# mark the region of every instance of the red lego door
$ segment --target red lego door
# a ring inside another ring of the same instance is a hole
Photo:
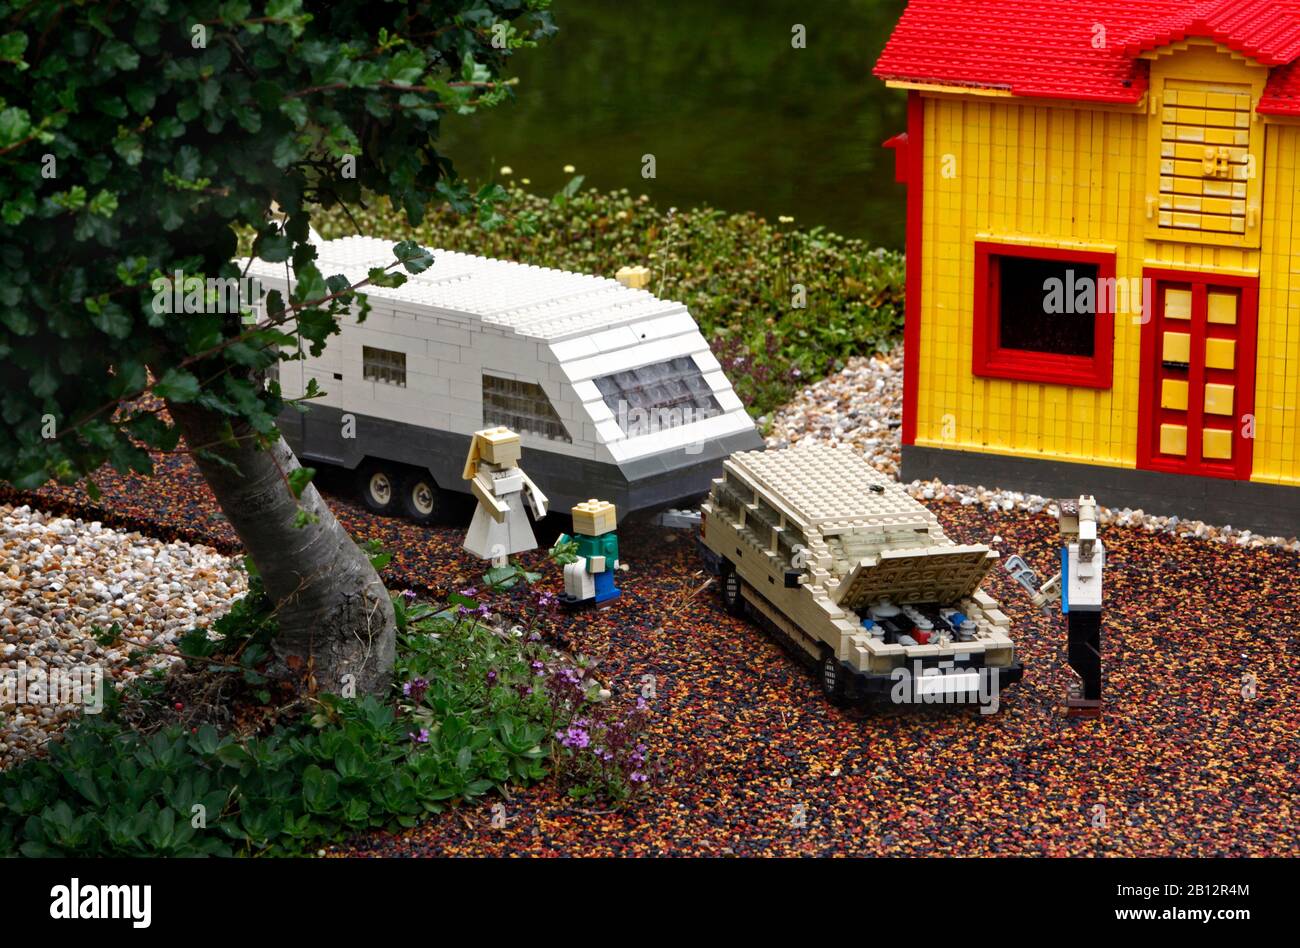
[[[1252,279],[1164,270],[1147,270],[1146,322],[1143,327],[1137,466],[1141,469],[1248,480],[1252,463],[1258,280]]]

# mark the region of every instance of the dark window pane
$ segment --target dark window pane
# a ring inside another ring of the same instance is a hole
[[[1004,256],[996,259],[999,278],[999,343],[1001,348],[1032,351],[1069,356],[1093,357],[1094,353],[1096,309],[1099,269],[1095,264]]]

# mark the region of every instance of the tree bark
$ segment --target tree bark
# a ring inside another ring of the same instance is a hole
[[[231,463],[237,471],[206,457],[193,458],[258,570],[269,598],[279,607],[275,652],[280,659],[301,658],[313,689],[339,694],[360,693],[382,694],[390,684],[395,656],[396,625],[391,601],[369,559],[337,521],[312,483],[295,499],[286,478],[300,463],[282,437],[268,451],[259,448],[249,428],[235,423],[236,447],[221,443],[227,418],[196,405],[167,403],[189,446],[201,446]],[[316,519],[298,528],[293,522],[300,508]]]

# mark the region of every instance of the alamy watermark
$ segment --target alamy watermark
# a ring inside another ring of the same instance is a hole
[[[32,667],[17,670],[7,669],[0,671],[0,707],[31,706],[77,707],[91,714],[101,713],[104,705],[104,671],[100,665],[80,665],[66,668],[56,667]]]
[[[209,277],[187,276],[180,270],[175,270],[171,277],[158,277],[152,281],[151,288],[155,295],[151,306],[156,314],[248,314],[255,311],[262,301],[262,288],[257,277]]]
[[[628,438],[640,437],[694,424],[719,415],[720,411],[716,409],[701,409],[692,404],[680,404],[668,406],[633,407],[621,398],[618,403],[617,422]],[[701,453],[705,441],[701,439],[685,444],[685,453],[689,455]]]
[[[993,714],[999,709],[999,669],[986,667],[974,668],[957,666],[952,661],[942,662],[937,666],[924,667],[920,661],[913,661],[911,669],[905,665],[894,669],[890,676],[893,683],[889,699],[896,704],[978,704],[981,714]]]
[[[1097,277],[1077,274],[1074,269],[1067,269],[1064,278],[1052,277],[1045,280],[1043,286],[1044,295],[1043,310],[1046,315],[1084,315],[1107,314],[1132,316],[1134,324],[1144,324],[1148,319],[1153,298],[1153,281],[1149,278],[1131,278]]]

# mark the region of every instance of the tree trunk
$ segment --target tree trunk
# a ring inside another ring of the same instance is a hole
[[[220,443],[228,418],[194,405],[167,403],[189,446],[202,446],[233,464],[235,471],[205,456],[193,458],[261,575],[268,596],[279,608],[275,651],[283,661],[295,656],[303,660],[317,690],[339,694],[362,693],[381,694],[390,684],[395,655],[395,622],[392,603],[369,559],[337,521],[312,483],[295,499],[286,476],[301,465],[282,437],[268,450],[259,449],[248,428],[235,424],[237,447]],[[298,528],[293,522],[300,508],[316,519]]]

